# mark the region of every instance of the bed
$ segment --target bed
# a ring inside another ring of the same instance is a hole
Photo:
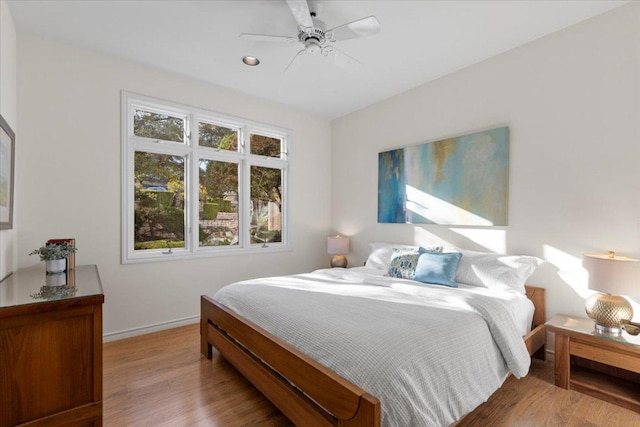
[[[228,285],[213,297],[201,296],[201,351],[206,358],[213,358],[213,346],[287,416],[295,425],[312,426],[450,425],[485,401],[503,382],[507,375],[525,376],[532,356],[544,358],[545,335],[544,330],[545,312],[544,289],[523,285],[527,297],[518,297],[518,292],[502,292],[462,283],[456,288],[428,285],[401,278],[384,277],[384,268],[378,268],[368,261],[369,266],[350,269],[325,269],[306,274],[251,280]],[[477,265],[469,270],[477,274]]]

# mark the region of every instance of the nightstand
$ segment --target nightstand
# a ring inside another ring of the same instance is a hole
[[[579,391],[635,411],[640,413],[640,336],[633,336],[624,331],[618,336],[596,333],[593,320],[562,315],[557,315],[546,323],[546,328],[555,334],[555,385],[567,389]]]

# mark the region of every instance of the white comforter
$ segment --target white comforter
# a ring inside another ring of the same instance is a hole
[[[486,400],[503,382],[509,370],[518,378],[527,375],[530,363],[514,313],[527,297],[514,292],[479,292],[464,288],[455,289],[368,274],[360,269],[326,269],[307,274],[250,280],[229,285],[219,291],[214,299],[275,335],[377,397],[381,402],[383,426],[445,426],[451,424]]]

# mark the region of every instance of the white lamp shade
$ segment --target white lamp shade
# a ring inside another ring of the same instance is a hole
[[[340,236],[327,237],[327,254],[345,254],[349,252],[350,239],[348,237]]]
[[[640,294],[640,259],[608,254],[583,254],[583,265],[589,273],[589,279],[588,284],[589,288],[610,294],[632,296]]]

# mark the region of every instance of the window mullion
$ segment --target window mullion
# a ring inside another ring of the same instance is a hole
[[[198,143],[199,139],[198,122],[195,115],[191,114],[189,117],[189,133],[190,131],[189,145],[191,154],[190,157],[190,168],[186,176],[189,178],[190,196],[188,221],[189,221],[188,227],[190,239],[190,244],[188,248],[190,252],[195,253],[199,245],[199,165],[200,159],[198,155]]]
[[[244,157],[234,152],[229,152],[213,150],[209,149],[199,149],[198,152],[199,157],[204,159],[237,163]]]
[[[289,173],[288,166],[282,167],[282,173],[281,177],[282,181],[281,198],[281,242],[288,244],[289,240],[289,227],[287,226],[288,222],[288,204],[289,200],[288,189],[288,177]]]
[[[125,231],[128,238],[124,244],[126,251],[125,253],[133,253],[135,244],[134,245],[135,227],[135,193],[133,184],[135,181],[135,149],[131,144],[129,148],[126,152],[126,173],[126,186],[123,190],[126,201],[126,218],[122,221],[126,228]]]
[[[191,165],[193,161],[193,156],[191,152],[188,152],[185,156],[185,160],[183,180],[184,190],[184,212],[183,216],[184,220],[184,230],[185,248],[187,251],[191,251],[192,241],[190,227],[190,216],[192,211],[191,204],[191,181],[190,177]]]
[[[158,154],[163,154],[181,156],[185,156],[190,152],[189,148],[182,145],[178,146],[173,144],[155,143],[148,142],[132,141],[129,145],[134,151],[155,153]]]
[[[239,147],[239,151],[242,155],[246,157],[250,151],[249,141],[250,139],[249,137],[250,133],[247,126],[244,126],[240,127],[240,134],[239,138],[241,142],[241,146]]]
[[[249,230],[251,221],[250,198],[250,187],[249,166],[245,158],[243,159],[240,164],[239,188],[241,204],[239,229],[240,236],[242,243],[242,247],[246,248],[250,247],[250,235]]]
[[[280,159],[268,158],[261,157],[257,156],[249,156],[249,162],[253,165],[266,167],[280,169],[287,167],[288,162]]]
[[[193,208],[190,216],[192,225],[192,229],[190,234],[192,237],[192,246],[191,248],[192,252],[197,252],[200,248],[199,228],[200,228],[200,184],[199,170],[201,158],[198,151],[194,149],[193,166],[189,175],[193,184],[192,188]]]
[[[239,164],[239,191],[240,195],[239,200],[241,204],[239,211],[239,236],[242,243],[241,245],[244,249],[250,247],[250,236],[249,229],[251,221],[250,208],[250,189],[249,166],[247,160],[249,149],[249,133],[246,125],[239,128],[240,132],[239,139],[240,143],[239,152],[243,158]]]

